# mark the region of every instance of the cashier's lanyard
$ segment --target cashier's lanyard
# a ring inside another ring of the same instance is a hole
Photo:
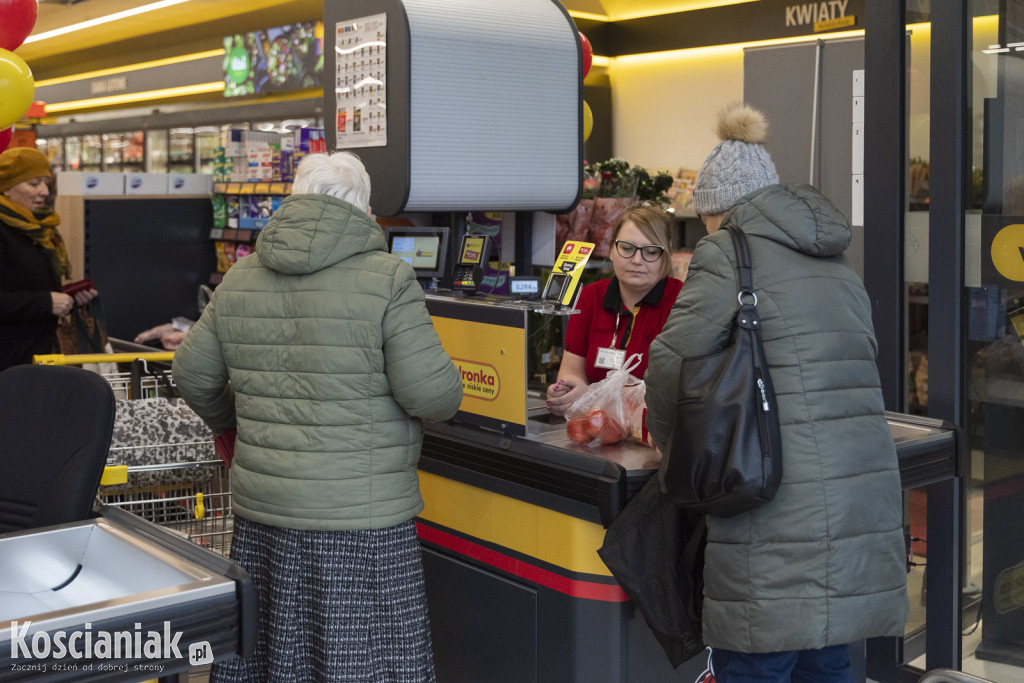
[[[610,347],[599,347],[595,362],[595,367],[605,369],[619,369],[624,362],[626,353],[625,349],[620,349],[616,348],[617,335],[620,321],[620,312],[616,313],[615,325],[611,342]]]

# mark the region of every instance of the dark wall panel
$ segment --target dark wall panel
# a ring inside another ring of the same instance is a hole
[[[817,43],[809,43],[747,50],[744,59],[744,101],[766,113],[769,124],[768,149],[783,183],[813,184],[849,218],[852,214],[852,180],[853,70],[864,70],[864,46],[862,38],[829,42],[822,45],[820,62],[816,65]],[[858,273],[863,273],[864,250],[863,229],[854,225],[852,243],[846,255]],[[817,73],[817,98],[815,89]]]
[[[156,198],[147,197],[138,199],[85,199],[85,273],[97,284],[104,305],[108,334],[117,338],[131,340],[137,333],[155,325],[168,322],[176,315],[194,319],[198,316],[197,295],[199,285],[207,282],[216,265],[214,244],[208,239],[212,226],[211,201],[206,197]]]

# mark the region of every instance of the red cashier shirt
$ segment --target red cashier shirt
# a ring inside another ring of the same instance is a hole
[[[640,364],[630,373],[642,380],[647,367],[649,347],[654,338],[659,334],[683,285],[681,280],[669,277],[660,280],[632,311],[625,309],[620,293],[617,278],[613,277],[584,286],[576,305],[580,312],[569,316],[565,342],[565,350],[586,358],[586,377],[591,384],[604,378],[610,369],[595,367],[598,348],[611,346],[617,311],[619,327],[614,346],[625,350],[626,360],[634,353],[643,353]]]

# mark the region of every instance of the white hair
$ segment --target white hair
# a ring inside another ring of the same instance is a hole
[[[349,152],[341,151],[330,154],[320,153],[307,155],[299,164],[292,187],[293,194],[307,193],[328,195],[347,201],[363,211],[368,211],[371,182],[363,164],[357,156]]]

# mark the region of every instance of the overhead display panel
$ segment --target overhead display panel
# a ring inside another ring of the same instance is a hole
[[[325,127],[329,149],[350,149],[361,157],[373,181],[371,204],[378,215],[393,215],[406,211],[464,211],[569,210],[577,203],[582,185],[583,144],[582,55],[577,28],[562,5],[552,0],[496,0],[482,4],[477,0],[325,0],[324,13],[326,38],[325,71],[334,78],[334,88],[325,87],[325,110],[335,114]]]
[[[323,53],[324,42],[323,23],[311,21],[227,36],[223,39],[224,51],[223,65],[225,86],[224,97],[265,94],[320,86],[324,62]]]

